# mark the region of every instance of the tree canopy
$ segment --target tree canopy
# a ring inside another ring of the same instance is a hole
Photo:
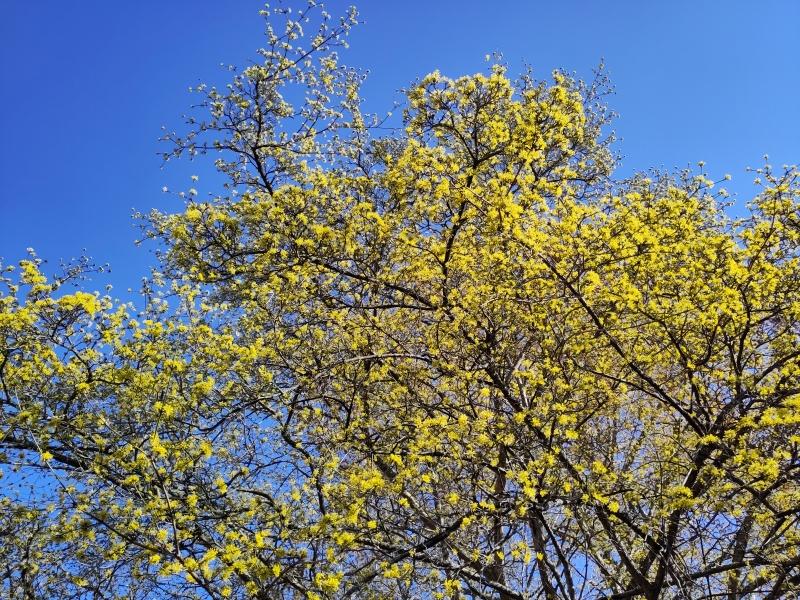
[[[69,286],[92,268],[84,261],[48,278],[36,256],[4,269],[0,294],[0,458],[5,466],[0,501],[0,593],[11,598],[254,598],[468,598],[472,599],[795,598],[800,590],[800,188],[797,167],[759,169],[761,192],[734,210],[704,171],[615,178],[603,75],[586,84],[560,71],[544,82],[526,73],[512,80],[503,64],[453,80],[435,71],[409,87],[397,127],[362,111],[359,73],[340,64],[337,54],[357,16],[332,17],[312,2],[300,14],[266,9],[266,47],[223,88],[199,86],[200,109],[182,132],[167,133],[168,157],[209,155],[228,180],[223,195],[205,202],[192,190],[184,212],[148,214],[144,231],[161,249],[160,262],[137,307]]]

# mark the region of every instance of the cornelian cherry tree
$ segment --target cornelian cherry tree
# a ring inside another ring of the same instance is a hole
[[[400,128],[388,129],[360,110],[359,73],[339,65],[337,56],[356,13],[335,20],[312,3],[298,15],[267,11],[267,42],[256,63],[238,72],[225,89],[199,87],[203,105],[184,133],[167,134],[171,155],[212,156],[229,181],[223,196],[206,202],[193,195],[182,214],[151,213],[145,230],[164,250],[141,309],[64,285],[83,271],[81,266],[48,280],[34,255],[4,276],[0,304],[0,455],[6,466],[0,504],[0,591],[10,598],[473,598],[477,599],[794,598],[800,591],[800,270],[797,168],[763,168],[761,193],[733,213],[703,172],[613,180],[602,82],[583,84],[558,71],[548,83],[526,74],[512,81],[502,65],[454,80],[433,72],[408,89]]]

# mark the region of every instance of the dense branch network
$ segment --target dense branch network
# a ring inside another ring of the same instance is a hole
[[[434,72],[409,88],[400,126],[361,113],[358,73],[339,65],[336,53],[356,19],[354,12],[337,21],[312,2],[298,15],[266,10],[267,42],[258,63],[236,73],[225,89],[201,87],[203,116],[189,119],[187,134],[169,133],[170,157],[218,152],[217,166],[229,179],[226,196],[205,203],[193,196],[182,214],[150,214],[146,233],[162,245],[161,263],[142,309],[67,287],[87,266],[48,280],[36,255],[5,271],[0,299],[0,459],[7,466],[0,502],[0,593],[11,598],[309,598],[613,599],[794,598],[800,590],[800,350],[800,234],[798,170],[761,168],[759,194],[733,217],[704,171],[614,180],[602,73],[588,85],[557,71],[547,83],[526,74],[513,81],[502,64],[455,80]]]

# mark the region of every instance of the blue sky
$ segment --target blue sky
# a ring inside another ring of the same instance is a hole
[[[0,54],[0,183],[0,255],[7,264],[21,259],[29,246],[53,263],[85,253],[114,268],[110,279],[120,296],[140,281],[154,261],[147,250],[133,246],[138,233],[131,219],[132,210],[178,210],[182,204],[160,190],[197,187],[201,195],[216,192],[209,162],[160,164],[160,125],[177,127],[193,99],[186,88],[201,81],[221,81],[220,63],[244,64],[261,44],[260,1],[146,0],[124,4],[97,0],[74,2],[7,0],[0,23],[3,50]],[[371,71],[363,91],[369,110],[388,111],[400,88],[435,68],[454,76],[485,69],[484,55],[499,50],[515,71],[528,62],[542,78],[559,66],[586,76],[604,58],[617,92],[608,102],[620,115],[615,124],[623,160],[620,174],[650,167],[677,168],[705,160],[711,175],[733,174],[730,188],[744,198],[753,189],[744,167],[759,164],[766,152],[774,165],[800,161],[800,2],[793,0],[675,1],[550,1],[408,0],[402,3],[369,0],[358,5],[365,24],[354,31],[344,62]],[[199,185],[189,181],[192,174],[200,175]],[[345,3],[328,3],[333,12]]]

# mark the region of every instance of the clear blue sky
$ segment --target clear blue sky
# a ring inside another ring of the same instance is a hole
[[[132,244],[138,234],[130,218],[132,209],[178,209],[181,203],[161,193],[162,186],[183,190],[195,184],[202,195],[215,192],[208,163],[160,165],[160,125],[175,127],[193,99],[186,89],[199,81],[220,80],[219,63],[243,64],[261,44],[260,2],[195,0],[116,2],[85,0],[74,2],[7,0],[2,3],[0,69],[0,183],[0,254],[6,263],[20,260],[29,245],[52,263],[86,252],[100,262],[110,262],[115,273],[110,278],[120,295],[147,273],[154,257]],[[622,173],[653,166],[669,168],[705,160],[711,175],[734,174],[729,188],[744,196],[752,189],[745,165],[758,165],[766,152],[774,164],[800,161],[800,4],[797,0],[640,1],[536,0],[510,2],[473,0],[367,0],[358,6],[365,23],[354,32],[344,62],[371,70],[364,92],[370,110],[389,110],[399,88],[435,68],[451,76],[485,69],[484,54],[500,50],[514,69],[527,62],[543,77],[557,66],[586,75],[604,58],[617,91],[609,103],[620,115],[615,126],[624,158]],[[195,172],[201,178],[198,186],[188,179]]]

